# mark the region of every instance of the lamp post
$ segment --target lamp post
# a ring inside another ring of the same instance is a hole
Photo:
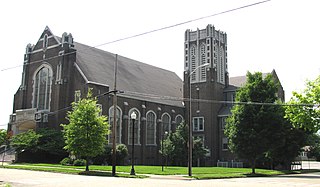
[[[132,147],[131,162],[132,166],[131,170],[130,175],[135,175],[134,164],[134,124],[137,116],[135,111],[134,110],[131,114],[132,124]]]
[[[189,79],[189,128],[188,147],[188,175],[191,176],[192,176],[192,151],[193,145],[192,128],[192,119],[191,98],[192,100],[191,95],[191,75],[197,71],[195,70],[197,70],[202,67],[209,66],[210,64],[211,63],[206,63],[197,67],[192,71],[190,72],[188,77]]]
[[[166,130],[162,136],[161,145],[162,159],[162,171],[164,171],[164,158],[163,145],[164,137],[167,136],[168,132]]]

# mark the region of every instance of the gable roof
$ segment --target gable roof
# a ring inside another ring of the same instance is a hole
[[[48,39],[48,46],[52,46],[59,45],[60,43],[59,38],[54,35],[53,34],[49,27],[47,26],[46,26],[40,37],[37,42],[33,47],[32,45],[32,50],[34,51],[43,50],[43,48],[44,36],[47,35]]]
[[[182,89],[183,83],[181,79],[173,72],[153,66],[131,59],[118,55],[117,87],[116,89],[125,91],[124,95],[133,98],[145,100],[153,102],[183,107],[183,106],[181,101],[174,101],[157,97],[150,97],[150,95],[166,96],[178,98],[182,97]],[[114,82],[114,74],[115,54],[110,53],[99,49],[75,42],[75,47],[77,51],[76,56],[76,63],[88,81],[104,85],[108,85],[110,90],[112,90]]]
[[[245,74],[244,76],[240,76],[232,77],[229,78],[229,84],[227,88],[226,87],[224,91],[234,91],[243,86],[246,84],[247,77]],[[264,78],[269,74],[271,74],[269,73],[262,73],[263,78]],[[272,74],[275,73],[275,70],[274,70],[270,73]]]

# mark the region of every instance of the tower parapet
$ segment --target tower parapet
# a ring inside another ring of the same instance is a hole
[[[209,68],[213,68],[216,73],[216,81],[222,84],[226,84],[227,80],[228,69],[227,62],[227,33],[215,29],[215,27],[209,24],[205,29],[193,31],[189,29],[185,31],[185,43],[184,62],[185,71],[191,72],[201,65],[207,63],[211,63]],[[201,67],[196,72],[191,75],[191,83],[201,82],[205,82],[207,75],[206,67]]]

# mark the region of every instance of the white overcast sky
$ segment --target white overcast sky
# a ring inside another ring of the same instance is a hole
[[[303,90],[306,79],[313,80],[320,74],[319,52],[320,36],[320,27],[319,23],[320,13],[319,9],[320,1],[316,0],[272,0],[267,2],[240,10],[216,16],[147,35],[99,47],[104,50],[172,71],[182,78],[183,70],[184,33],[186,29],[196,30],[205,28],[207,24],[212,24],[218,29],[227,33],[228,37],[228,66],[230,76],[245,75],[247,71],[256,72],[270,72],[275,69],[286,92],[286,101],[291,97],[291,92]],[[22,65],[25,48],[28,43],[35,44],[47,25],[56,36],[61,36],[63,32],[72,33],[75,41],[92,46],[98,45],[129,36],[213,14],[261,1],[259,0],[167,0],[119,0],[115,1],[99,0],[82,1],[78,0],[57,0],[53,1],[35,0],[7,0],[0,2],[0,16],[1,24],[0,35],[1,39],[0,48],[1,59],[0,64],[0,128],[5,128],[12,110],[14,94],[20,85],[21,79],[22,67],[4,70],[11,67]]]

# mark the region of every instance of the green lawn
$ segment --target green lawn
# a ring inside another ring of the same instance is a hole
[[[301,171],[294,171],[296,172],[288,171],[280,171],[260,169],[256,169],[256,174],[254,175],[251,174],[251,168],[233,168],[211,167],[193,167],[192,172],[194,178],[199,179],[207,179],[228,178],[243,177],[266,176],[279,175],[283,174],[296,173],[301,173]],[[23,169],[54,172],[74,174],[94,175],[103,176],[111,176],[112,166],[105,166],[91,165],[89,168],[91,172],[84,172],[85,168],[84,166],[63,166],[59,164],[12,164],[4,167],[10,168]],[[164,167],[164,171],[161,170],[161,166],[143,166],[137,165],[135,167],[136,177],[143,178],[145,174],[162,175],[183,175],[187,176],[188,171],[188,167],[176,167],[172,166]],[[129,175],[132,166],[117,166],[117,176],[124,177],[134,177]]]

